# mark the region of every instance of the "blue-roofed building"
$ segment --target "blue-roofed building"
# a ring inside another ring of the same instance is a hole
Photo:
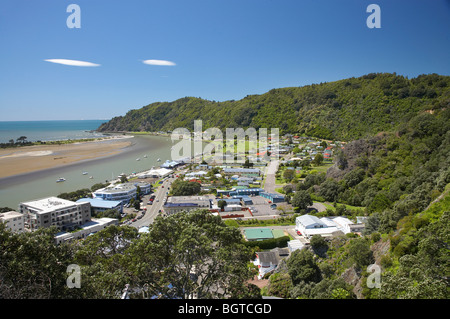
[[[230,196],[249,195],[254,195],[256,196],[263,192],[264,190],[260,188],[243,188],[243,189],[223,190],[217,190],[217,195],[220,196],[221,194],[225,196]]]
[[[252,199],[247,195],[237,195],[233,196],[234,199],[238,199],[240,200],[241,204],[246,205],[252,205],[253,203]]]
[[[225,198],[223,199],[217,199],[217,201],[223,200],[224,201],[228,204],[227,205],[237,204],[239,205],[241,201],[239,198]]]
[[[89,202],[91,206],[91,214],[95,215],[95,213],[113,209],[121,213],[123,212],[123,205],[122,201],[115,201],[105,200],[97,198],[82,198],[77,201],[77,203],[84,202]]]
[[[262,197],[269,199],[272,203],[284,202],[285,200],[284,196],[280,194],[270,193],[265,192],[261,192],[259,195]]]

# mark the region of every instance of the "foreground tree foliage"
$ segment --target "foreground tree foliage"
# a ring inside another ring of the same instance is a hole
[[[133,274],[133,285],[143,287],[145,284],[148,288],[148,294],[162,298],[187,298],[195,296],[202,298],[215,298],[226,297],[237,298],[248,295],[251,289],[245,284],[246,280],[252,277],[253,273],[248,265],[251,255],[250,249],[243,245],[241,235],[238,229],[225,226],[220,217],[212,215],[206,211],[196,211],[186,214],[177,214],[164,218],[160,218],[152,225],[149,233],[141,236],[140,240],[130,247],[128,253],[131,258],[130,263]]]
[[[40,229],[32,233],[15,234],[7,230],[4,225],[0,222],[0,298],[11,299],[44,299],[64,298],[69,295],[69,291],[66,286],[66,280],[67,276],[66,272],[67,266],[71,263],[72,249],[67,245],[62,245],[56,246],[54,242],[54,237],[57,232],[56,228],[44,229]]]
[[[55,245],[54,238],[57,229],[42,229],[32,233],[13,234],[5,229],[0,222],[0,298],[92,298],[96,299],[119,298],[128,284],[131,298],[190,298],[194,296],[200,298],[260,298],[259,289],[255,286],[247,284],[247,280],[254,276],[254,270],[249,265],[251,251],[242,242],[242,237],[238,229],[226,226],[218,216],[213,216],[207,211],[196,211],[188,213],[180,213],[164,218],[159,218],[151,225],[149,233],[139,234],[135,228],[111,226],[83,240],[68,244]],[[81,272],[81,288],[68,288],[66,284],[68,276],[67,267],[72,264],[79,265]]]

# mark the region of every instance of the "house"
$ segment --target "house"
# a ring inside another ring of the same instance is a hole
[[[195,171],[197,172],[192,172],[185,174],[185,180],[191,178],[195,177],[199,178],[197,177],[202,177],[208,174],[207,173],[206,171]]]
[[[289,256],[289,250],[286,248],[276,248],[269,251],[259,252],[255,252],[256,258],[254,263],[258,268],[259,272],[258,279],[263,279],[264,275],[270,272],[276,268],[282,259]]]

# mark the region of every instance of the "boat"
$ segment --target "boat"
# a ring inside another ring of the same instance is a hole
[[[140,158],[137,158],[136,161],[140,161]]]
[[[82,175],[87,175],[89,173],[87,172],[83,172]]]
[[[57,184],[59,182],[63,182],[67,179],[61,177],[61,179],[60,177],[57,181],[56,179]]]
[[[146,158],[149,156],[145,155],[142,157]]]
[[[159,158],[156,160],[159,162],[162,160]]]
[[[91,179],[93,179],[93,176],[88,177]]]

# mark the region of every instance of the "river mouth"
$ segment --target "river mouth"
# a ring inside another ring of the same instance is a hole
[[[146,170],[159,166],[166,160],[170,159],[172,142],[168,137],[144,135],[145,136],[136,136],[127,140],[132,143],[125,147],[115,154],[99,158],[83,160],[63,166],[50,168],[32,172],[6,177],[0,179],[0,207],[9,207],[15,210],[20,202],[51,196],[57,196],[62,193],[75,191],[84,188],[88,188],[97,183],[104,183],[116,178],[121,173],[129,174]],[[55,182],[60,178],[66,178],[64,182]]]

